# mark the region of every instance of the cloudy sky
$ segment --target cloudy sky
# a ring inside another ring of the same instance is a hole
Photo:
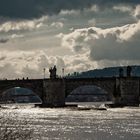
[[[64,68],[66,73],[70,73],[76,71],[84,71],[99,68],[128,65],[140,65],[140,0],[0,0],[0,79],[7,78],[27,77],[32,78],[43,78],[43,68],[46,68],[46,77],[49,77],[48,71],[49,67],[56,65],[58,70],[58,74],[62,75],[62,68]]]

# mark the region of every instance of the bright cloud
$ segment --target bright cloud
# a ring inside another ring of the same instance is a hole
[[[131,24],[124,26],[120,27],[116,27],[107,29],[104,29],[93,27],[81,29],[77,29],[73,32],[69,34],[63,35],[62,41],[62,45],[70,48],[74,51],[78,53],[84,53],[90,51],[90,53],[89,55],[92,60],[116,60],[116,61],[121,59],[122,60],[131,60],[140,59],[140,58],[139,54],[140,50],[139,46],[140,42],[138,38],[140,38],[140,20],[139,22],[135,24]]]
[[[59,14],[62,16],[71,15],[76,15],[80,14],[80,10],[61,10]]]
[[[46,68],[46,76],[49,77],[49,67],[56,65],[58,69],[58,74],[62,75],[62,68],[64,68],[66,73],[70,73],[76,71],[84,71],[97,68],[112,66],[123,65],[140,64],[140,54],[139,56],[140,48],[139,46],[140,42],[140,23],[139,19],[140,15],[140,7],[139,3],[127,2],[118,1],[106,2],[102,0],[97,1],[91,0],[86,1],[82,0],[77,2],[75,1],[64,1],[53,3],[48,3],[44,0],[44,2],[27,2],[35,8],[31,8],[29,5],[25,4],[25,9],[22,9],[23,13],[18,13],[12,9],[13,13],[7,13],[0,16],[0,78],[21,78],[25,77],[34,78],[43,78],[43,68]],[[0,11],[3,10],[1,5]],[[24,11],[27,7],[28,11]]]
[[[114,6],[113,9],[116,10],[123,12],[132,12],[133,8],[130,6],[124,6],[120,5],[118,6]]]
[[[51,27],[61,28],[65,25],[61,22],[53,22],[51,25]]]
[[[46,16],[44,16],[38,19],[30,20],[13,21],[7,21],[1,24],[0,27],[0,32],[4,32],[15,31],[27,30],[31,30],[41,27],[44,21],[47,20],[48,17]]]
[[[140,5],[137,5],[135,10],[134,13],[135,18],[136,17],[140,17]]]

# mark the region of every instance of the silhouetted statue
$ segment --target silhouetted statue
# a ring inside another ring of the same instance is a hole
[[[123,68],[120,68],[119,71],[119,77],[123,77]]]
[[[56,77],[56,72],[57,70],[55,65],[52,69],[52,66],[49,70],[50,74],[50,78],[53,79],[57,78]]]
[[[127,66],[127,77],[131,77],[132,68],[129,66]]]
[[[52,78],[52,66],[49,70],[50,74],[50,78]]]

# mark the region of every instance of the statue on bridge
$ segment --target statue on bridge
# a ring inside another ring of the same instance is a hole
[[[55,79],[56,77],[56,73],[57,69],[55,65],[52,69],[52,66],[49,70],[50,74],[50,79]]]
[[[119,77],[123,77],[124,76],[123,72],[123,68],[119,68]]]

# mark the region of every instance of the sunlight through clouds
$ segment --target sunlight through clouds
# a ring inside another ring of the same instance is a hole
[[[114,0],[110,2],[109,0],[105,1],[101,0],[97,1],[93,0],[89,0],[85,1],[81,0],[72,1],[62,0],[56,3],[56,0],[49,1],[44,0],[40,1],[27,1],[21,1],[19,5],[17,1],[6,1],[0,4],[0,72],[5,73],[1,78],[7,77],[11,78],[27,76],[26,75],[37,78],[42,77],[42,71],[44,67],[47,69],[56,64],[58,69],[58,74],[62,75],[62,68],[65,68],[65,74],[77,71],[85,71],[90,69],[101,68],[111,66],[118,66],[136,64],[140,64],[140,58],[139,54],[140,50],[139,46],[140,42],[139,40],[140,36],[140,23],[139,19],[140,15],[140,1],[128,1],[124,0],[123,2],[120,0],[116,1]],[[14,72],[9,77],[10,70]],[[9,7],[5,6],[7,2],[9,3]],[[46,71],[47,75],[48,71]]]

